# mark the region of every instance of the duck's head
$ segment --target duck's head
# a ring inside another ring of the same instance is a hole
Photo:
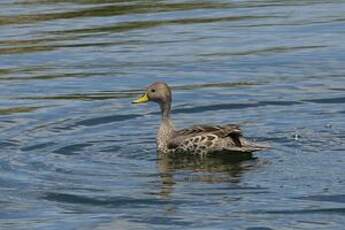
[[[156,102],[157,103],[161,105],[171,104],[171,91],[169,86],[164,82],[156,82],[151,85],[147,87],[144,94],[140,97],[132,102],[133,104],[137,104],[146,103],[150,101]]]

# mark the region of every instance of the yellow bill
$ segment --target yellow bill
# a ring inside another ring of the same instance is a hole
[[[145,103],[149,101],[150,101],[150,100],[146,93],[144,95],[133,101],[131,102],[134,104],[138,104]]]

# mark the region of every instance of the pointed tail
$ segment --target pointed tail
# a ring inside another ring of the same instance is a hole
[[[271,146],[269,144],[265,143],[258,143],[246,140],[242,140],[242,148],[245,149],[250,152],[253,152],[266,150],[271,148]]]

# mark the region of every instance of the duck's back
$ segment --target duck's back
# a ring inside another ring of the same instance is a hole
[[[221,126],[219,125],[211,126],[213,125],[199,125],[193,126],[189,128],[175,131],[173,137],[169,140],[168,147],[171,151],[176,152],[181,152],[201,154],[203,155],[205,154],[217,152],[252,152],[260,150],[266,147],[264,146],[257,145],[246,140],[244,138],[242,135],[242,131],[238,125],[230,124]]]

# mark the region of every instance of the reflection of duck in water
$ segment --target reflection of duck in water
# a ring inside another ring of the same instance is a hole
[[[231,124],[222,126],[201,125],[193,126],[190,128],[179,130],[175,130],[170,117],[172,97],[171,96],[171,91],[168,85],[163,82],[156,82],[147,88],[143,96],[132,102],[135,103],[145,103],[151,101],[158,103],[160,105],[162,118],[160,127],[157,136],[157,148],[160,153],[196,153],[201,155],[205,155],[211,153],[223,152],[240,153],[248,153],[265,149],[268,147],[266,146],[257,144],[249,141],[244,138],[240,129],[239,126]]]
[[[235,184],[239,183],[243,174],[247,171],[260,166],[261,161],[253,157],[251,153],[244,153],[242,154],[232,154],[212,155],[208,155],[205,157],[196,157],[192,155],[172,154],[167,155],[165,154],[161,154],[158,163],[162,186],[161,184],[160,196],[168,197],[173,191],[176,183],[177,183],[181,180],[180,176],[174,179],[174,174],[180,175],[184,171],[188,171],[186,178],[182,178],[183,182],[196,183],[200,182],[205,183],[228,183]]]

